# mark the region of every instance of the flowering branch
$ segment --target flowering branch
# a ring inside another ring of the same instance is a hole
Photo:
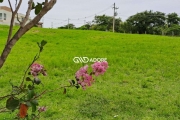
[[[46,45],[47,42],[43,40],[41,43],[37,43],[39,47],[39,52],[38,53],[34,58],[31,63],[26,70],[24,74],[23,79],[21,83],[20,87],[22,87],[25,80],[25,78],[27,74],[28,71],[34,62],[38,60],[40,56],[41,51],[42,52],[44,45]]]
[[[14,86],[10,80],[10,83],[12,87],[12,91],[10,95],[5,95],[7,96],[0,97],[0,100],[7,98],[6,105],[6,107],[0,108],[0,113],[5,112],[15,111],[17,108],[19,111],[16,118],[19,119],[29,119],[28,115],[28,111],[30,107],[32,111],[31,118],[32,120],[39,119],[40,115],[40,113],[46,111],[46,107],[42,106],[37,109],[38,104],[38,100],[40,97],[48,92],[54,92],[61,89],[64,89],[63,94],[67,94],[66,93],[67,88],[72,87],[76,87],[77,89],[81,87],[84,91],[89,85],[90,87],[95,80],[93,76],[97,76],[101,75],[105,73],[108,67],[108,63],[105,61],[99,62],[95,62],[95,63],[91,65],[92,69],[92,70],[89,74],[88,71],[88,65],[86,65],[80,68],[75,74],[75,80],[69,80],[70,85],[59,86],[61,87],[51,90],[47,89],[38,94],[35,90],[35,87],[41,83],[41,80],[37,77],[41,74],[45,76],[47,75],[46,71],[43,66],[43,65],[36,63],[35,63],[39,58],[44,46],[47,42],[43,40],[41,43],[38,43],[39,50],[25,71],[22,81],[19,87],[18,86]],[[36,114],[37,110],[39,112]],[[28,83],[27,87],[26,83]],[[33,77],[33,79],[30,78]]]

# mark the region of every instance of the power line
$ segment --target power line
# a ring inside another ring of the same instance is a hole
[[[67,19],[61,19],[49,17],[43,17],[43,21],[42,19],[43,23],[46,21],[50,21],[51,23],[51,28],[55,27],[54,26],[53,27],[54,23],[55,22],[55,24],[62,24],[66,22],[68,22],[69,25],[70,23],[69,22],[70,20],[73,21],[78,20],[76,21],[83,20],[82,23],[83,24],[84,23],[85,25],[85,21],[88,21],[85,19],[90,18],[97,15],[98,14],[102,13],[112,8],[113,6],[113,4],[104,9],[98,12],[96,12],[96,13],[85,17],[75,18],[71,19],[69,17],[67,21]],[[60,21],[57,23],[54,21]],[[31,16],[32,18],[36,16]],[[78,24],[80,24],[79,22]]]

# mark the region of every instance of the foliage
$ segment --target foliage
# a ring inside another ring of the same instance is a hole
[[[86,24],[76,29],[86,30],[90,30],[92,25],[91,22],[87,22]]]
[[[43,7],[43,6],[45,3],[46,2],[38,3],[38,1],[36,6],[34,2],[33,2],[32,6],[32,10],[35,9],[35,13],[36,15],[40,12]]]
[[[109,16],[103,15],[101,16],[95,16],[95,17],[93,21],[94,22],[96,26],[95,30],[106,31],[112,31],[113,22],[113,18]],[[121,19],[119,18],[120,19],[115,19],[115,31],[118,32],[119,32],[119,30]]]
[[[150,10],[151,11],[147,11],[141,12],[129,17],[125,22],[121,25],[122,31],[129,33],[149,34],[166,35],[180,35],[180,32],[178,28],[180,22],[180,18],[178,17],[177,13],[171,13],[166,16],[165,13],[160,12],[158,11],[154,12]],[[176,28],[173,26],[176,25]],[[172,34],[173,33],[175,34]]]
[[[172,35],[172,36],[176,35],[180,35],[180,25],[175,24],[171,24],[170,28],[169,26],[167,30],[166,35]]]
[[[146,32],[151,33],[153,32],[148,30],[150,30],[150,29],[155,27],[158,26],[158,27],[160,26],[164,26],[165,24],[165,14],[157,11],[158,12],[146,11],[145,12],[137,13],[137,14],[132,16],[127,19],[127,22],[131,25],[132,29],[132,33],[137,33],[137,32],[141,34]]]
[[[103,15],[98,15],[100,16],[95,16],[94,20],[92,21],[93,24],[90,23],[92,22],[88,22],[88,23],[80,27],[79,29],[87,30],[91,29],[91,30],[106,31],[112,31],[113,25],[113,18],[109,16]],[[119,18],[117,19],[115,19],[115,30],[116,32],[120,32],[120,27],[121,19]]]
[[[60,27],[57,28],[59,29],[74,29],[75,27],[75,25],[71,23]]]
[[[167,15],[167,21],[168,27],[172,27],[174,25],[179,25],[180,21],[180,18],[179,18],[177,13],[171,13]]]

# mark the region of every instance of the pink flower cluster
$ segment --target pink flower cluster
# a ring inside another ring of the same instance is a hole
[[[93,80],[92,76],[88,74],[87,69],[88,69],[88,65],[87,65],[83,67],[82,67],[77,71],[75,75],[76,75],[76,79],[77,79],[79,85],[81,85],[83,89],[86,89],[86,86],[91,86],[91,84],[93,81]]]
[[[108,62],[106,61],[102,61],[104,62],[95,62],[95,63],[91,65],[93,69],[93,71],[96,76],[101,75],[105,73],[108,67]]]
[[[108,67],[108,63],[105,61],[101,62],[95,62],[95,63],[91,65],[93,69],[93,73],[92,71],[89,75],[87,69],[88,69],[88,65],[84,65],[86,66],[80,68],[76,73],[76,75],[75,73],[76,79],[79,85],[81,85],[83,89],[86,89],[86,86],[91,86],[91,85],[94,80],[92,76],[94,74],[97,76],[103,74],[104,74],[104,73]]]
[[[32,63],[30,70],[32,71],[30,71],[33,76],[35,77],[36,76],[40,73],[42,73],[45,77],[47,75],[46,71],[45,71],[43,66],[39,64],[35,63],[33,65]]]

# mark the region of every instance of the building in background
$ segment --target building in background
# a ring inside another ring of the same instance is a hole
[[[5,25],[10,25],[12,13],[10,8],[6,6],[0,6],[0,24]],[[19,26],[21,21],[25,18],[25,15],[20,13],[16,13],[18,14],[15,16],[15,19],[13,25]],[[42,24],[44,23],[40,22],[37,24],[37,27],[42,27]],[[31,21],[30,17],[27,22],[27,23]]]
[[[11,18],[12,12],[11,14],[11,9],[5,6],[0,6],[0,24],[6,25],[10,25]]]

